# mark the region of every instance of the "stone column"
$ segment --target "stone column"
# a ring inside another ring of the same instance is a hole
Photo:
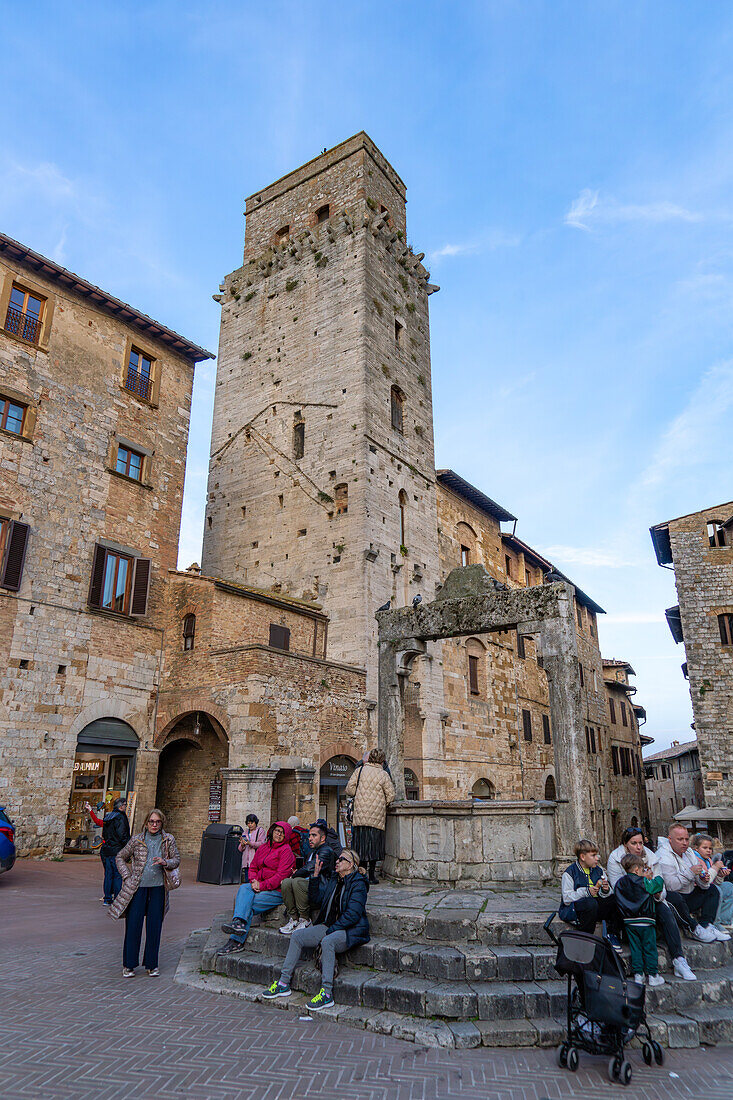
[[[559,599],[559,615],[541,620],[542,659],[548,679],[558,805],[555,816],[556,844],[556,859],[571,859],[574,846],[578,839],[589,834],[591,822],[590,778],[584,731],[578,658],[571,590],[568,586],[567,596]]]
[[[317,818],[316,805],[317,794],[315,781],[316,771],[314,767],[295,768],[295,813],[299,818],[302,826],[307,826]]]
[[[404,689],[413,659],[418,655],[426,653],[426,643],[412,638],[409,642],[395,643],[380,641],[379,656],[378,735],[379,746],[386,754],[396,791],[396,800],[405,800],[404,769],[404,740],[403,735],[404,713]]]
[[[268,828],[270,823],[273,782],[278,771],[272,768],[243,766],[238,768],[220,768],[220,775],[226,785],[225,822],[232,825],[241,825],[244,829],[247,812],[256,814],[261,824]]]
[[[160,753],[158,749],[148,749],[140,748],[136,754],[134,787],[136,794],[136,802],[134,820],[130,822],[134,833],[139,831],[148,812],[154,808],[156,804],[158,769]]]

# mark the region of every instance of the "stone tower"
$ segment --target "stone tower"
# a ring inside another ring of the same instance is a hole
[[[432,600],[439,577],[428,314],[429,274],[406,242],[405,184],[363,131],[247,199],[244,262],[219,288],[222,316],[202,565],[204,573],[321,602],[330,616],[328,647],[329,658],[368,669],[367,696],[376,700],[377,656],[375,610],[388,600],[400,607],[419,594]],[[440,706],[440,669],[422,674],[421,710],[431,693],[434,717]]]

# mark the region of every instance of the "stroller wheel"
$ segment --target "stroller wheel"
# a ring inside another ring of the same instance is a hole
[[[568,1060],[568,1048],[566,1043],[562,1043],[557,1049],[556,1054],[556,1059],[557,1063],[560,1068],[566,1068]]]
[[[642,1053],[643,1059],[646,1065],[651,1065],[654,1057],[652,1048],[650,1044],[645,1041],[642,1046]]]
[[[630,1083],[632,1076],[632,1066],[628,1061],[624,1060],[621,1064],[618,1077],[619,1082],[626,1087]]]
[[[663,1049],[659,1043],[655,1040],[652,1040],[651,1045],[656,1064],[660,1066],[664,1064],[664,1054]]]
[[[579,1057],[578,1050],[572,1046],[568,1049],[567,1056],[567,1068],[572,1072],[576,1072],[579,1065]]]
[[[620,1069],[622,1060],[619,1056],[614,1055],[610,1060],[608,1066],[608,1075],[611,1081],[617,1081],[619,1078]]]

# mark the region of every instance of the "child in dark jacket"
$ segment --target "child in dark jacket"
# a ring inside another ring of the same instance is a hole
[[[570,865],[563,874],[561,882],[562,902],[559,908],[560,920],[575,924],[583,931],[593,933],[597,922],[613,920],[617,914],[616,905],[605,872],[599,863],[599,852],[596,843],[582,838],[575,847],[576,862]]]
[[[620,862],[625,873],[615,886],[616,901],[623,919],[631,955],[631,963],[635,980],[643,984],[647,975],[649,986],[658,986],[664,984],[664,979],[658,972],[658,954],[656,940],[656,906],[665,884],[660,876],[654,877],[653,872],[647,865],[643,855],[626,854]]]

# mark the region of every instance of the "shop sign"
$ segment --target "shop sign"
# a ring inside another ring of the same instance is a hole
[[[351,775],[354,769],[354,763],[347,757],[342,755],[334,757],[325,762],[320,771],[320,776],[322,780],[331,779],[329,780],[347,781]]]
[[[418,780],[416,775],[412,769],[405,767],[404,772],[404,780],[406,788],[418,788]]]
[[[212,780],[210,783],[210,792],[208,818],[210,822],[218,822],[221,818],[222,792],[222,784],[221,780]]]
[[[99,760],[75,760],[73,767],[74,773],[91,773],[96,774],[104,771],[105,765],[105,761]]]

